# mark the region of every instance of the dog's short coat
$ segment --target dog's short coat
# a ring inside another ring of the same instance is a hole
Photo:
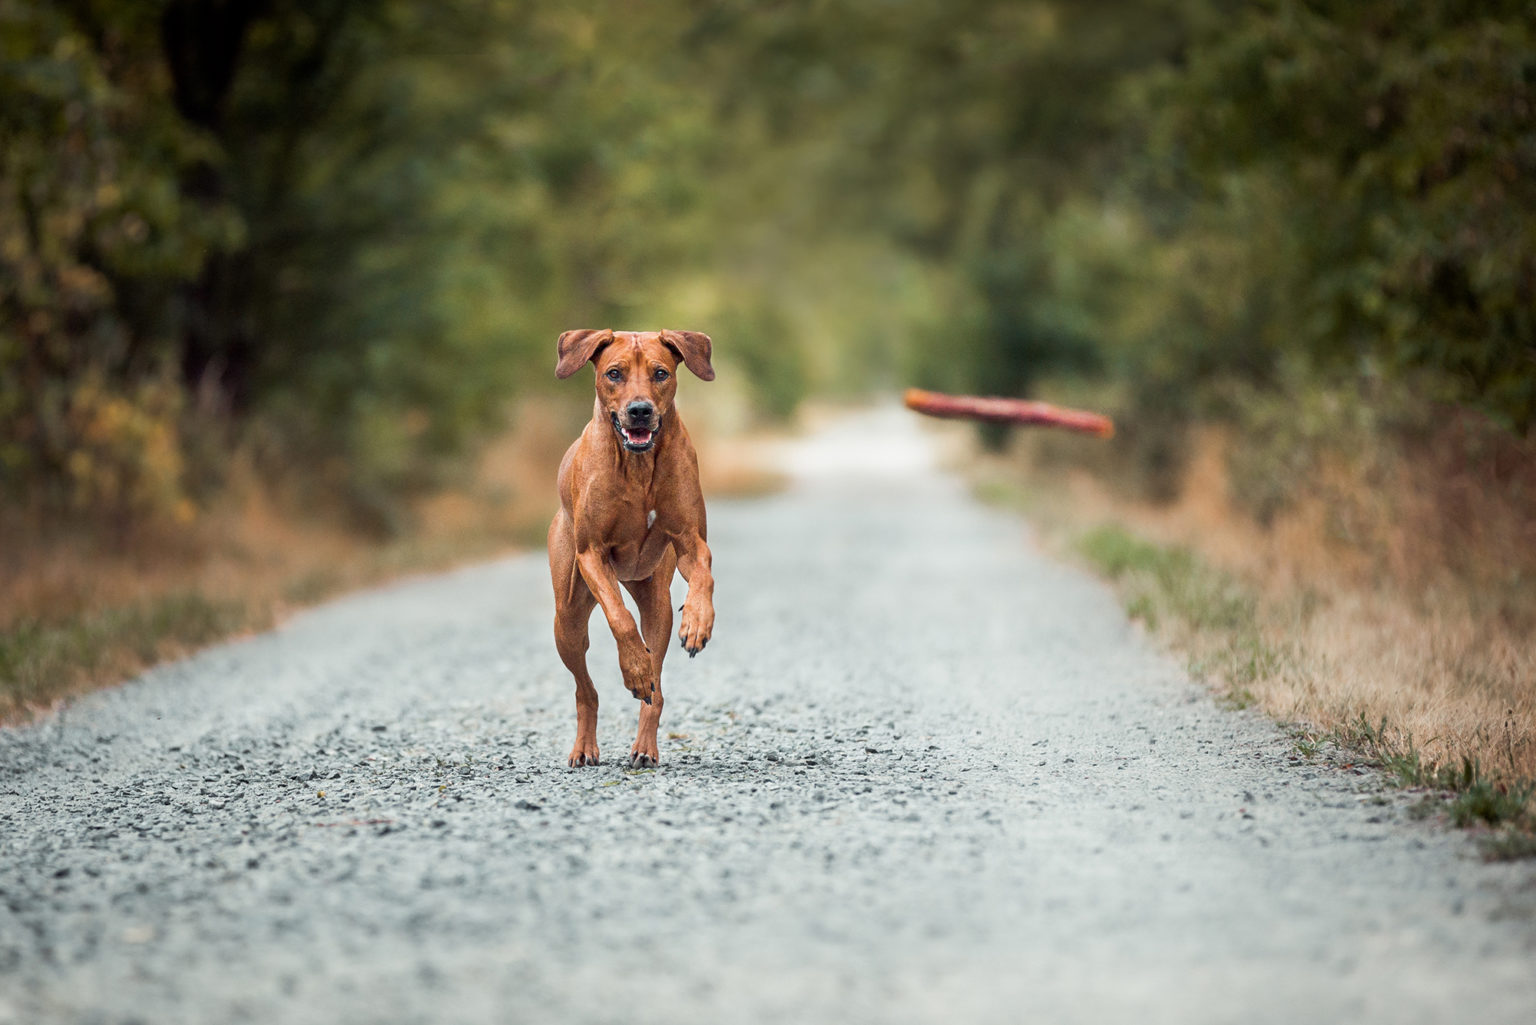
[[[554,629],[557,651],[576,682],[577,736],[567,762],[572,767],[599,764],[596,728],[598,697],[586,665],[589,619],[594,606],[601,606],[616,641],[625,688],[644,703],[629,761],[633,767],[658,765],[657,729],[663,705],[660,677],[673,620],[669,589],[675,567],[689,583],[678,633],[683,648],[695,656],[710,639],[714,618],[711,560],[697,458],[688,433],[673,405],[679,363],[707,382],[713,379],[711,338],[695,331],[617,332],[610,330],[575,330],[559,336],[556,376],[568,378],[588,362],[595,364],[596,396],[592,420],[565,454],[557,477],[561,506],[549,528],[548,547],[556,608]],[[630,591],[640,611],[639,628],[622,601],[620,583]]]

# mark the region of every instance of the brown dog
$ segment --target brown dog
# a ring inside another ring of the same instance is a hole
[[[555,636],[558,653],[576,681],[577,735],[567,763],[572,767],[599,764],[596,730],[598,696],[586,666],[589,617],[595,605],[601,606],[617,643],[620,666],[626,688],[644,703],[629,764],[639,767],[658,765],[657,729],[663,705],[660,677],[672,624],[670,585],[675,567],[689,583],[678,637],[692,658],[710,639],[714,619],[711,562],[697,460],[688,432],[673,407],[679,361],[704,381],[713,380],[710,337],[696,332],[627,332],[576,330],[559,336],[556,377],[568,378],[589,361],[595,364],[597,394],[593,417],[563,458],[557,482],[561,505],[549,529],[548,548],[556,603]],[[640,609],[640,628],[625,606],[618,588],[622,582]]]

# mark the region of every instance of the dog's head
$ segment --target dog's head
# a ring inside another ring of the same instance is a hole
[[[671,411],[676,391],[676,368],[681,362],[702,380],[713,380],[715,374],[710,362],[712,346],[709,336],[698,332],[664,330],[659,332],[618,332],[606,330],[569,330],[559,337],[556,376],[566,379],[588,362],[595,364],[597,397],[625,449],[641,453],[652,448],[667,414]]]

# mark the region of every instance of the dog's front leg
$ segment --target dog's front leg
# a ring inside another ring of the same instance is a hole
[[[682,615],[678,635],[683,648],[693,657],[704,648],[711,636],[714,623],[712,561],[711,551],[700,532],[694,531],[677,538],[676,545],[679,551],[678,570],[688,582],[688,590],[682,609]]]
[[[595,546],[579,550],[576,561],[579,571],[602,609],[617,643],[621,673],[626,687],[637,699],[650,703],[657,680],[652,658],[633,617],[623,603],[615,570],[605,554]]]

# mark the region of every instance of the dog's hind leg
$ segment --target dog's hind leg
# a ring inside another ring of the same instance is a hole
[[[642,634],[650,650],[656,681],[651,703],[640,707],[637,735],[630,754],[630,766],[635,767],[653,767],[659,765],[658,726],[664,703],[660,680],[673,622],[670,587],[676,564],[676,554],[669,549],[651,577],[638,581],[626,581],[624,585],[634,598],[639,609]]]

